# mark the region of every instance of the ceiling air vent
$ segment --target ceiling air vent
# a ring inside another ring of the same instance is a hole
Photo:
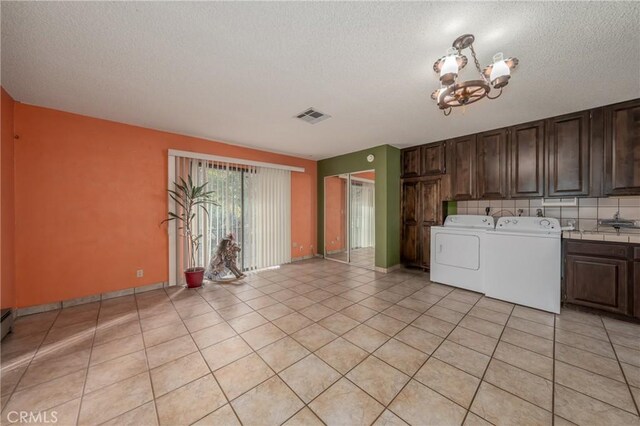
[[[311,107],[295,116],[295,117],[310,124],[315,124],[321,121],[331,118],[331,116],[327,114],[321,112]]]

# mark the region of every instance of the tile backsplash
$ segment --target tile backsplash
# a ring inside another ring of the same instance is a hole
[[[591,198],[578,198],[577,206],[565,207],[542,207],[542,199],[522,200],[474,200],[457,202],[457,214],[473,214],[484,215],[486,207],[490,208],[490,214],[495,217],[508,216],[536,216],[537,209],[542,209],[543,215],[547,217],[553,217],[559,219],[562,226],[567,226],[573,223],[576,229],[582,231],[615,232],[610,226],[598,226],[598,219],[612,219],[615,213],[619,212],[621,218],[640,222],[640,196],[629,196],[625,197]],[[624,232],[640,233],[639,229],[631,229]],[[573,198],[561,200],[572,202]],[[551,202],[554,199],[546,199]]]

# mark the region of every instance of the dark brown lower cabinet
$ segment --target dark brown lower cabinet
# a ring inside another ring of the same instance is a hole
[[[430,268],[430,250],[431,230],[431,226],[423,225],[421,231],[421,266],[425,268]]]
[[[574,240],[565,240],[565,301],[571,304],[584,306],[622,315],[640,317],[640,245],[636,244],[596,241]]]
[[[419,249],[418,240],[419,228],[417,224],[405,224],[403,225],[401,245],[401,252],[402,262],[407,265],[414,266],[418,266],[419,262]]]
[[[627,289],[628,285],[628,262],[624,260],[603,258],[594,256],[566,255],[567,302],[626,315],[628,311]]]
[[[633,316],[640,319],[640,260],[634,262],[633,288],[634,294],[634,311]]]

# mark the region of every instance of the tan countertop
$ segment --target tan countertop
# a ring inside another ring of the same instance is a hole
[[[580,231],[577,230],[573,231],[563,231],[562,237],[566,239],[578,239],[582,240],[605,241],[617,242],[636,243],[640,244],[640,232],[621,232],[618,234],[614,232],[590,231]]]

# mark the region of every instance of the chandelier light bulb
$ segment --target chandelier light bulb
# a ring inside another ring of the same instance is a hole
[[[510,78],[510,69],[504,60],[503,53],[497,53],[493,58],[494,62],[491,69],[490,77],[490,81],[494,88],[499,88],[503,87],[507,85]]]

